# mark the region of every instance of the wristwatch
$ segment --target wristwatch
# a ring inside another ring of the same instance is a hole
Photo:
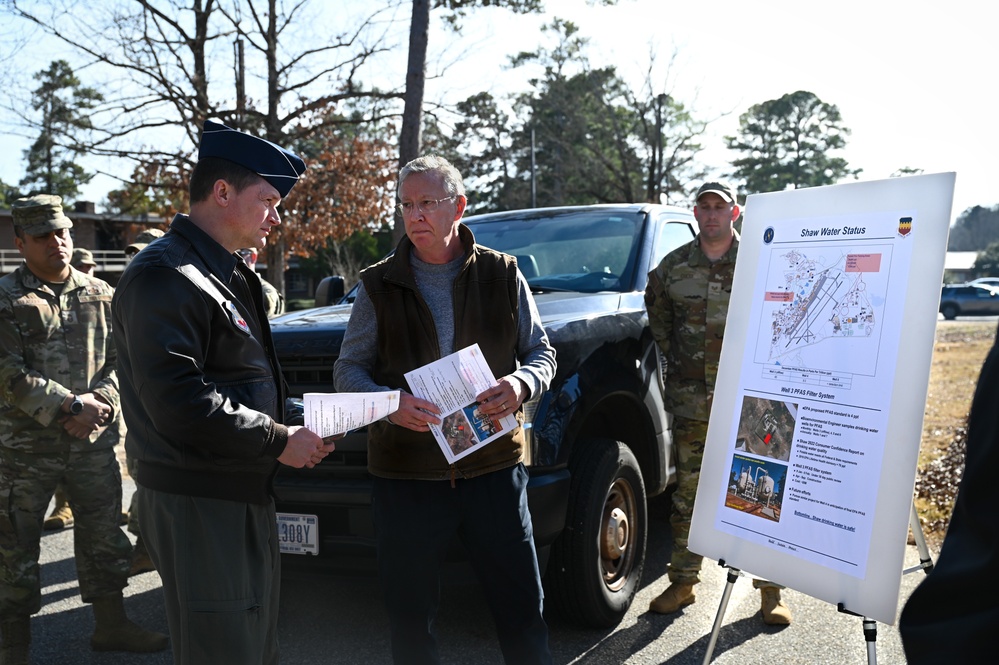
[[[84,404],[78,395],[74,395],[71,403],[69,407],[69,412],[73,415],[78,415],[82,412],[84,408]]]

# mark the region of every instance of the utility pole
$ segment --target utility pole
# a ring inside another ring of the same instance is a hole
[[[668,101],[669,97],[666,93],[660,93],[656,98],[656,145],[654,149],[654,187],[650,193],[653,194],[653,202],[662,204],[663,184],[664,149],[663,142],[663,119],[662,115],[663,107]]]
[[[537,194],[536,179],[536,159],[535,136],[535,130],[532,126],[531,133],[531,208],[537,207],[536,194]]]
[[[243,128],[245,116],[245,78],[244,47],[242,38],[237,38],[234,43],[235,58],[236,88],[236,110],[235,129],[242,130]]]

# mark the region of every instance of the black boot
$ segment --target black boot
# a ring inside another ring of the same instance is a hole
[[[2,634],[2,645],[0,645],[0,665],[29,665],[30,627],[30,617],[19,617],[12,619],[4,619],[0,625],[0,634]]]
[[[168,639],[166,635],[152,631],[145,630],[132,622],[126,617],[123,605],[123,596],[119,593],[97,599],[92,603],[96,622],[96,628],[91,640],[92,650],[103,651],[152,652],[165,649],[168,645]]]

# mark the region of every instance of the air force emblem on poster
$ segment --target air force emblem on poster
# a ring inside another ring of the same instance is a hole
[[[906,237],[911,233],[912,227],[912,217],[901,217],[899,221],[898,234],[902,237]]]
[[[233,301],[226,301],[225,304],[229,312],[231,318],[235,326],[244,333],[248,335],[250,334],[250,329],[247,322],[239,312]]]

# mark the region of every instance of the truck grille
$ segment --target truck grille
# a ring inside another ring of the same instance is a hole
[[[290,396],[300,397],[307,392],[333,392],[333,365],[336,359],[335,355],[322,357],[304,358],[281,358],[280,361],[283,375],[289,386]]]

